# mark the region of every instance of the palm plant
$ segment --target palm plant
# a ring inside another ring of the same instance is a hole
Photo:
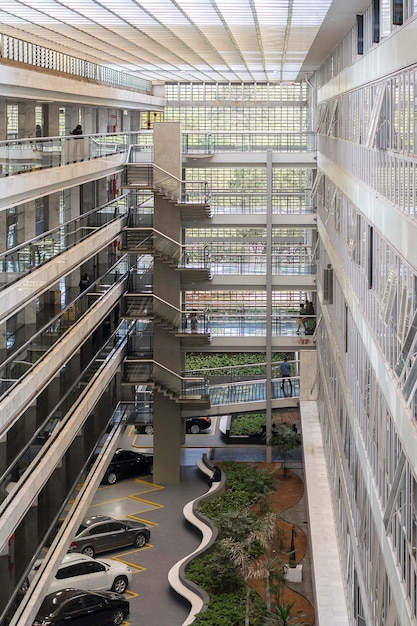
[[[281,603],[274,606],[272,610],[268,611],[264,622],[264,626],[308,626],[308,622],[303,621],[307,614],[298,611],[294,613],[292,612],[295,602],[287,604]]]
[[[238,542],[228,536],[222,540],[222,544],[230,554],[232,560],[235,564],[246,586],[245,626],[249,626],[250,622],[250,604],[251,580],[266,579],[268,591],[269,589],[269,576],[268,561],[264,556],[270,549],[275,530],[276,517],[274,513],[268,513],[262,521],[258,529],[254,530],[243,540]]]

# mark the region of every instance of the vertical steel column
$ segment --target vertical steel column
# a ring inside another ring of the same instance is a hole
[[[266,156],[267,190],[266,238],[266,341],[266,407],[266,437],[268,441],[271,435],[272,423],[272,400],[271,396],[272,386],[272,151],[268,150]],[[266,447],[266,461],[271,463],[272,457],[272,450],[270,446]]]

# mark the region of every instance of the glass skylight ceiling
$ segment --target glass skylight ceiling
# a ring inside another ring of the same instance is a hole
[[[280,80],[291,81],[295,80],[311,45],[328,11],[332,0],[0,0],[0,31],[15,37],[137,75],[151,81],[188,82],[268,82]]]

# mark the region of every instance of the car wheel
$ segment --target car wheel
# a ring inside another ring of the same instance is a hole
[[[190,428],[190,432],[193,434],[198,434],[200,431],[200,426],[199,428],[198,424],[193,424]]]
[[[94,558],[95,554],[95,551],[93,547],[91,546],[85,546],[82,550],[82,554],[89,556],[89,557]]]
[[[116,483],[117,479],[117,475],[113,472],[109,472],[106,476],[106,480],[107,484],[112,485]]]
[[[153,425],[147,425],[144,430],[146,435],[153,435],[154,429]]]
[[[111,619],[111,623],[115,626],[121,625],[124,620],[124,611],[120,608],[114,610]]]
[[[134,545],[137,548],[141,548],[145,546],[146,544],[146,538],[145,534],[141,533],[138,533],[135,537],[133,546]]]
[[[128,582],[126,577],[122,576],[118,576],[114,581],[112,587],[112,591],[114,591],[120,594],[124,593],[128,585]]]

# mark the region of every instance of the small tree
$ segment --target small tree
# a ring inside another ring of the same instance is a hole
[[[246,597],[245,626],[249,626],[250,622],[250,594],[251,590],[250,581],[258,579],[266,579],[269,591],[269,573],[267,559],[263,558],[270,548],[275,529],[276,516],[272,513],[268,513],[263,520],[259,529],[252,531],[244,541],[237,542],[229,537],[223,539],[221,543],[229,552],[231,558],[243,579],[246,586]]]
[[[276,449],[283,461],[283,475],[287,476],[287,467],[286,462],[291,455],[290,452],[301,445],[301,435],[286,424],[278,424],[267,441],[267,445]]]

